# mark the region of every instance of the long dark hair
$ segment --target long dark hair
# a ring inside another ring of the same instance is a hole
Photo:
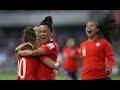
[[[102,33],[105,39],[111,44],[112,44],[112,32],[116,27],[115,21],[113,17],[109,16],[107,16],[104,21],[102,25],[98,25],[97,23],[97,26]]]

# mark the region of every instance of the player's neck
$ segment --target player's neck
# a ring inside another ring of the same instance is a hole
[[[39,45],[37,41],[33,41],[35,42],[31,42],[31,43],[34,47],[36,50],[39,46]]]
[[[96,34],[95,36],[88,39],[90,41],[94,41],[98,39],[98,36]]]

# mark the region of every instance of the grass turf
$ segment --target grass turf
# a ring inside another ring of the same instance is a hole
[[[16,80],[16,75],[18,74],[12,73],[0,73],[0,80]],[[120,80],[120,75],[113,75],[111,76],[112,80]],[[58,75],[56,76],[57,80],[65,80],[65,77],[61,75]]]

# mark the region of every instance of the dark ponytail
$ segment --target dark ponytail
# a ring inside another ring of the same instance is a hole
[[[100,26],[98,26],[98,27],[102,33],[105,39],[111,44],[112,44],[112,32],[115,28],[115,22],[114,18],[113,18],[109,16],[107,16],[104,21],[102,25]]]

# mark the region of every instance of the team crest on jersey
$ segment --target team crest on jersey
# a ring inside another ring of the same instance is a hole
[[[50,49],[48,50],[50,50],[54,48],[55,47],[54,44],[51,43],[46,46]]]
[[[96,43],[96,45],[98,48],[101,44],[100,43]]]

